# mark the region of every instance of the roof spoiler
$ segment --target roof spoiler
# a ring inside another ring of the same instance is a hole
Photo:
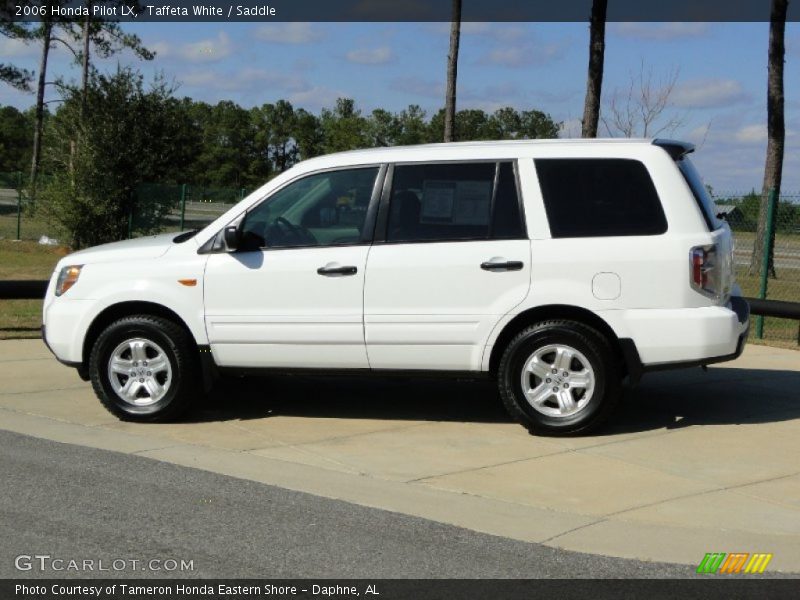
[[[691,143],[668,139],[654,139],[652,144],[663,148],[675,161],[679,160],[688,154],[694,152],[695,148],[695,145]]]

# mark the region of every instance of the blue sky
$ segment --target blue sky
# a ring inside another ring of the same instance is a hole
[[[139,36],[159,55],[152,63],[140,63],[128,54],[100,64],[101,69],[113,69],[117,63],[137,63],[147,75],[160,71],[181,85],[177,94],[211,102],[228,99],[248,107],[284,98],[313,112],[333,104],[337,96],[353,97],[365,114],[377,106],[397,111],[416,103],[431,114],[442,105],[449,23],[149,23],[122,25]],[[604,108],[615,94],[622,98],[634,75],[651,72],[654,87],[675,76],[675,84],[665,116],[680,123],[671,136],[691,140],[701,146],[695,160],[714,190],[748,190],[761,184],[766,141],[765,110],[768,24],[760,23],[612,23],[608,24]],[[463,23],[459,71],[459,108],[475,107],[490,110],[509,105],[519,109],[541,109],[564,124],[563,136],[577,135],[582,111],[587,59],[588,25],[584,23]],[[787,24],[786,102],[787,144],[784,172],[784,191],[800,189],[800,23]],[[36,66],[38,49],[2,38],[0,55],[33,70]],[[78,77],[66,51],[55,50],[52,63],[52,76]],[[24,108],[33,104],[33,97],[0,86],[0,102]]]

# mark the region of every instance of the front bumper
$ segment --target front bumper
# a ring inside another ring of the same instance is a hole
[[[82,362],[69,361],[61,358],[54,352],[48,341],[46,331],[46,327],[43,323],[41,327],[41,334],[43,342],[47,348],[62,365],[77,369],[79,376],[85,381],[89,381],[88,369],[86,365]]]

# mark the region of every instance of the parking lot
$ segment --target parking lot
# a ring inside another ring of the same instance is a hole
[[[696,565],[707,552],[773,552],[769,570],[800,571],[800,352],[750,345],[738,361],[708,368],[650,374],[634,389],[628,391],[610,427],[589,438],[535,438],[507,418],[490,383],[472,381],[275,377],[234,382],[200,404],[186,423],[141,425],[120,422],[106,412],[74,371],[57,363],[39,340],[0,340],[0,428],[45,439],[122,452],[434,520],[500,536],[594,554]]]

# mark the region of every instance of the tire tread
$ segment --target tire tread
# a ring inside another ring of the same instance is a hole
[[[605,422],[615,408],[619,400],[621,383],[621,376],[612,345],[605,336],[593,328],[581,322],[567,319],[552,319],[535,323],[524,328],[512,338],[503,352],[497,371],[497,381],[499,393],[504,406],[511,417],[522,425],[533,435],[544,435],[558,436],[584,434],[596,429]],[[558,429],[544,426],[532,420],[529,415],[522,410],[517,401],[514,388],[514,378],[508,377],[506,373],[514,356],[514,352],[518,345],[536,331],[553,327],[569,328],[584,343],[595,350],[599,357],[604,360],[607,373],[606,378],[606,394],[603,407],[588,421],[573,428]]]

